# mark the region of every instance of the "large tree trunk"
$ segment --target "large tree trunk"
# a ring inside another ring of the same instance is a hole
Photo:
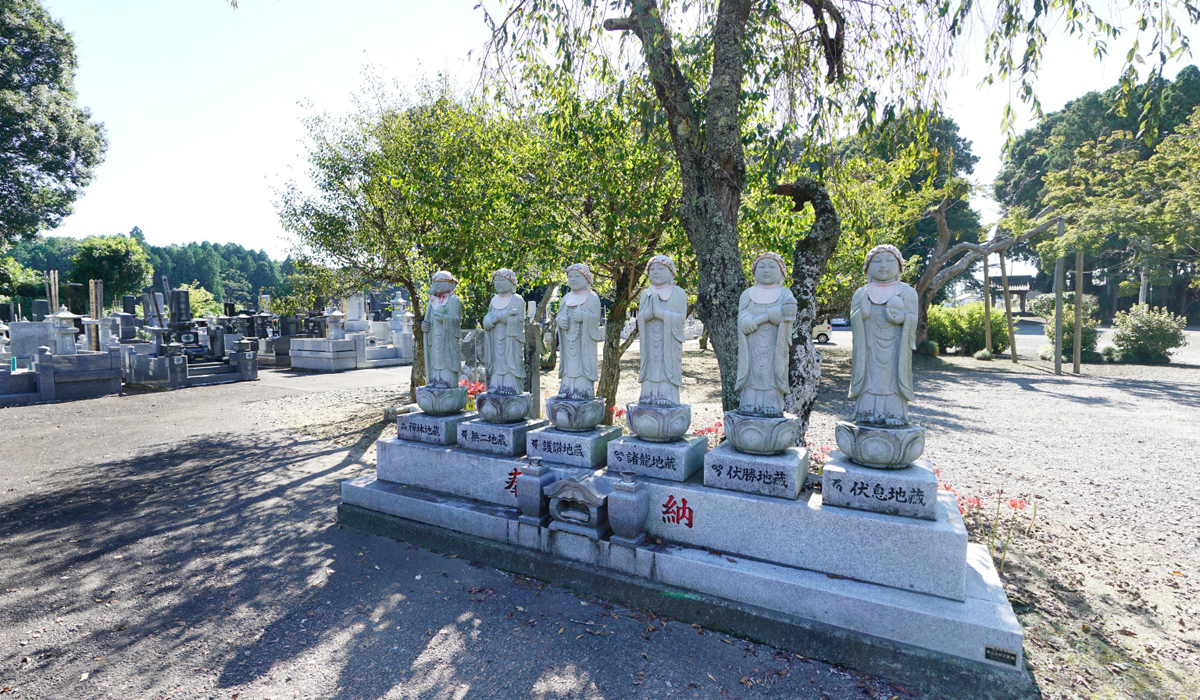
[[[656,0],[630,0],[631,17],[604,21],[608,30],[631,30],[638,36],[656,95],[666,114],[682,183],[680,222],[696,254],[698,278],[696,313],[710,333],[722,380],[722,402],[727,411],[736,407],[737,307],[745,284],[740,255],[737,225],[745,168],[740,129],[741,92],[744,75],[744,34],[752,4],[749,0],[719,0],[713,32],[713,59],[701,129],[701,116],[690,85],[674,55],[673,44]]]
[[[816,401],[821,375],[821,355],[812,341],[812,329],[818,308],[817,288],[840,237],[840,220],[824,187],[811,178],[800,178],[794,183],[777,187],[774,193],[792,197],[795,211],[802,210],[807,202],[814,208],[815,219],[807,237],[797,240],[793,257],[791,290],[797,301],[797,313],[789,360],[789,394],[786,398],[786,408],[800,417],[800,442],[804,441],[812,409]]]
[[[426,383],[425,364],[422,326],[424,310],[414,284],[409,280],[401,280],[400,283],[408,293],[411,301],[414,316],[413,323],[414,353],[410,376],[410,402],[416,403],[416,389]]]
[[[620,310],[615,302],[609,309],[604,340],[597,391],[597,395],[604,398],[606,411],[603,423],[610,426],[613,421],[613,411],[620,382],[621,339],[622,319],[629,304],[622,304]]]

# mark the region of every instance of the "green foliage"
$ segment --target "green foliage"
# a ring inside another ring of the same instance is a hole
[[[212,292],[217,301],[231,301],[241,304],[253,302],[259,293],[276,294],[282,282],[280,264],[270,259],[266,252],[250,250],[236,243],[221,244],[206,241],[199,243],[192,242],[185,245],[147,246],[154,269],[154,280],[156,284],[164,274],[173,284],[180,280],[196,280],[199,284]],[[227,280],[232,284],[232,288],[227,288]],[[135,236],[141,231],[135,228]]]
[[[1151,308],[1146,305],[1136,305],[1127,312],[1119,312],[1114,319],[1114,342],[1123,360],[1127,361],[1151,363],[1169,363],[1171,352],[1188,344],[1184,330],[1187,320],[1162,308]]]
[[[936,343],[944,352],[952,347],[957,349],[961,355],[971,355],[985,348],[985,338],[983,318],[984,314],[983,302],[974,302],[955,307],[940,305],[930,306],[928,313],[928,338]],[[996,313],[994,309],[991,315],[992,354],[1000,354],[1009,348],[1006,322],[1003,313]]]
[[[76,64],[74,42],[61,24],[51,18],[38,0],[7,0],[0,4],[0,191],[0,247],[58,225],[68,213],[83,188],[90,182],[95,167],[101,162],[106,145],[102,126],[90,121],[90,111],[77,106],[73,82]]]
[[[1082,336],[1081,352],[1095,352],[1098,344],[1099,324],[1097,317],[1098,300],[1095,296],[1084,294],[1083,298],[1082,315]],[[1028,311],[1045,319],[1044,332],[1049,341],[1053,344],[1055,333],[1054,318],[1055,298],[1053,294],[1043,294],[1030,301],[1027,307]],[[1064,292],[1062,338],[1064,353],[1069,353],[1074,346],[1074,292]]]
[[[35,271],[25,267],[12,257],[0,258],[0,293],[7,297],[41,297],[44,293],[44,286],[42,276]]]
[[[973,356],[974,359],[982,361],[989,361],[994,359],[994,355],[986,349],[981,349],[974,353]]]
[[[179,285],[179,289],[189,290],[189,302],[192,316],[197,318],[211,315],[215,316],[221,314],[223,310],[220,302],[216,300],[213,294],[194,281],[193,283]]]
[[[23,266],[39,272],[58,271],[61,280],[69,280],[73,270],[72,259],[78,249],[80,240],[72,238],[49,236],[38,236],[32,240],[19,242],[11,251],[12,257]]]
[[[481,105],[458,100],[445,85],[423,85],[417,103],[370,83],[356,112],[340,120],[324,114],[307,119],[310,176],[316,191],[307,191],[293,181],[280,192],[277,206],[284,228],[297,239],[300,255],[314,268],[327,268],[356,274],[358,289],[378,283],[403,285],[414,301],[414,312],[420,319],[423,292],[434,270],[453,270],[463,288],[482,288],[496,267],[508,266],[520,273],[536,267],[536,256],[555,251],[553,246],[523,246],[529,231],[545,224],[529,214],[538,199],[519,195],[530,190],[521,183],[535,174],[529,166],[529,125],[490,113]]]
[[[125,235],[91,236],[81,241],[75,254],[72,258],[72,280],[85,284],[92,279],[103,280],[105,305],[111,305],[116,298],[139,291],[150,282],[151,265],[148,256],[138,241]]]
[[[940,353],[937,342],[930,340],[926,340],[918,346],[917,351],[918,354],[935,357]]]

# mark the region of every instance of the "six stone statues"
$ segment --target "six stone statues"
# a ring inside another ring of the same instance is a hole
[[[854,422],[839,422],[836,433],[839,448],[853,460],[867,466],[897,468],[913,462],[923,450],[924,429],[908,423],[907,405],[914,398],[911,365],[917,318],[917,294],[912,287],[900,281],[904,261],[896,247],[884,245],[868,252],[863,269],[869,281],[854,294],[851,309],[853,352],[850,397],[856,399]],[[789,359],[797,301],[785,284],[786,266],[780,255],[769,251],[755,257],[751,269],[754,285],[742,292],[737,319],[738,349],[735,389],[739,394],[739,408],[725,414],[725,432],[733,449],[757,455],[779,455],[799,442],[799,420],[783,411],[789,387]],[[690,406],[680,403],[684,325],[687,314],[687,291],[675,284],[676,264],[666,255],[656,255],[646,264],[650,286],[640,295],[637,322],[640,341],[639,401],[627,405],[629,429],[645,441],[670,442],[683,438],[691,422]],[[566,268],[569,291],[562,299],[555,323],[560,336],[559,374],[561,381],[557,396],[546,402],[547,418],[560,430],[583,432],[594,429],[604,416],[604,400],[595,397],[602,312],[591,269],[583,263]],[[514,271],[502,267],[492,275],[495,291],[481,324],[485,335],[486,392],[477,397],[481,418],[490,423],[513,423],[526,420],[531,398],[522,392],[525,376],[525,301],[518,293]],[[418,389],[418,402],[426,413],[439,417],[460,412],[467,401],[466,387],[459,387],[462,302],[454,293],[458,280],[448,271],[434,273],[423,325],[427,383]]]

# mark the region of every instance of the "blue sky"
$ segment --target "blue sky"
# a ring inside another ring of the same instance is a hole
[[[154,245],[193,241],[236,242],[283,258],[289,246],[275,214],[273,189],[304,174],[301,118],[313,110],[300,104],[308,100],[320,111],[345,113],[367,67],[408,84],[419,76],[447,72],[461,84],[471,84],[478,70],[466,55],[487,39],[477,0],[241,0],[236,11],[223,0],[42,0],[74,36],[80,63],[76,81],[80,101],[105,123],[110,143],[106,161],[64,225],[50,234],[76,236],[125,232],[138,225]],[[975,179],[989,184],[999,167],[1003,138],[999,128],[1001,111],[1010,94],[1005,84],[981,90],[975,87],[983,75],[977,56],[966,56],[967,70],[951,81],[947,109],[981,158]],[[1114,43],[1109,61],[1097,62],[1082,41],[1057,40],[1050,51],[1038,88],[1045,108],[1050,111],[1091,90],[1102,89],[1116,82],[1124,49]],[[995,205],[977,198],[989,220]]]

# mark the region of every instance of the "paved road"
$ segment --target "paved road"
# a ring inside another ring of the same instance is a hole
[[[1044,326],[1041,319],[1026,319],[1019,320],[1015,329],[1018,355],[1022,360],[1036,360],[1040,349],[1050,342],[1044,332]],[[1172,364],[1200,365],[1200,328],[1192,327],[1185,331],[1188,341],[1187,347],[1179,349],[1172,356]],[[852,344],[851,333],[848,328],[843,329],[834,327],[830,343],[820,347],[839,347],[849,350]],[[1101,327],[1097,348],[1113,344],[1111,327]],[[1069,359],[1070,345],[1066,349]]]
[[[390,698],[782,698],[839,700],[908,697],[897,689],[826,665],[473,565],[461,559],[336,526],[338,483],[365,470],[358,453],[320,440],[286,435],[269,420],[277,408],[325,393],[398,385],[407,379],[406,367],[328,376],[265,370],[259,382],[0,410],[0,657],[0,694],[21,698]]]

